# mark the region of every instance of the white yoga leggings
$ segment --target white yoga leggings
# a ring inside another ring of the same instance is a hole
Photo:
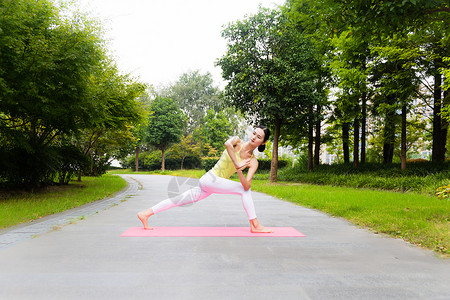
[[[249,220],[255,219],[256,215],[253,201],[250,189],[246,191],[240,182],[236,182],[231,180],[219,177],[211,172],[208,172],[199,179],[199,187],[194,187],[175,197],[164,200],[152,207],[152,209],[155,214],[173,207],[180,206],[196,202],[205,198],[214,193],[221,194],[236,194],[241,195],[243,206],[248,216]]]

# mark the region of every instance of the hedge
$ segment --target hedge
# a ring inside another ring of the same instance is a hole
[[[161,151],[154,151],[150,152],[144,152],[140,153],[138,158],[139,162],[139,169],[148,170],[160,170],[162,162]],[[168,152],[165,157],[165,169],[170,170],[176,170],[181,168],[181,163],[182,159]],[[185,169],[197,169],[201,168],[201,158],[196,156],[188,156],[184,158],[183,167]],[[127,160],[122,162],[122,167],[128,168],[135,169],[135,157],[131,155]]]
[[[151,152],[144,152],[139,154],[139,169],[148,170],[157,170],[161,169],[161,151],[153,151]],[[183,168],[186,169],[203,169],[207,171],[213,168],[219,159],[218,157],[206,158],[202,158],[195,156],[189,156],[184,159]],[[165,158],[165,169],[172,170],[180,169],[181,163],[181,158],[175,156],[170,153],[168,153]],[[258,159],[259,164],[258,171],[269,171],[271,166],[271,159]],[[135,169],[135,157],[133,156],[122,162],[123,167],[128,168]],[[278,169],[284,168],[289,164],[289,160],[280,159],[278,162]]]
[[[362,164],[356,168],[351,164],[320,165],[315,167],[312,171],[306,171],[300,166],[293,168],[287,168],[281,171],[278,175],[278,180],[327,185],[344,186],[359,188],[382,189],[404,192],[408,191],[421,192],[429,194],[434,194],[437,188],[448,184],[450,176],[450,162],[435,163],[431,162],[415,162],[407,164],[407,170],[401,170],[400,164],[386,164],[370,163]]]
[[[210,170],[216,164],[219,159],[220,158],[203,158],[202,161],[202,168],[206,170]],[[270,171],[271,165],[271,159],[258,159],[258,164],[259,162],[258,169],[260,171]],[[289,161],[284,159],[279,159],[278,164],[278,169],[280,169],[286,167],[289,163]]]

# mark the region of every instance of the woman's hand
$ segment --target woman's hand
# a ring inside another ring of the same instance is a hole
[[[249,190],[251,187],[252,179],[258,167],[258,162],[255,157],[247,159],[241,161],[238,165],[237,169],[237,173],[240,181],[245,190]],[[244,168],[249,167],[248,172],[246,178],[241,170],[246,169]]]
[[[236,167],[237,171],[241,171],[250,166],[251,158],[247,158],[249,159],[245,159],[240,162]]]

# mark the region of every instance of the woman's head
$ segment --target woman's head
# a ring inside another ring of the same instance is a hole
[[[270,130],[266,127],[261,125],[256,127],[255,128],[250,137],[250,141],[254,146],[258,147],[258,152],[263,152],[265,149],[265,145],[270,136]]]

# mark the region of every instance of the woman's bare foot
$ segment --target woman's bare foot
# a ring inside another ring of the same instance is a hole
[[[148,218],[155,213],[151,210],[153,209],[147,209],[149,210],[142,211],[137,214],[138,217],[143,224],[145,230],[151,230],[154,228],[148,227]]]
[[[267,228],[262,226],[258,227],[260,228],[252,228],[251,231],[253,233],[273,233],[273,230]]]
[[[265,227],[261,225],[257,219],[256,218],[251,220],[250,219],[251,231],[253,233],[273,233],[273,231],[272,230]]]

